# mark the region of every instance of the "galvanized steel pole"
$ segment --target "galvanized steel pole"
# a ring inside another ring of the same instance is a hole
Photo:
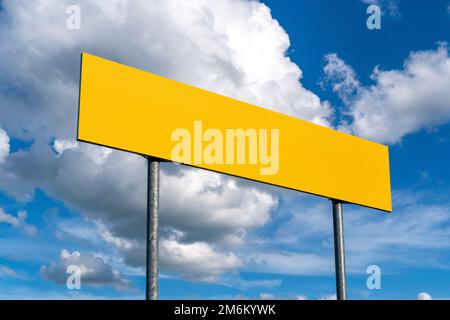
[[[346,281],[345,258],[344,235],[342,203],[336,200],[332,200],[333,216],[334,243],[335,264],[336,280],[336,291],[338,300],[347,300],[346,287]]]
[[[148,169],[147,207],[147,218],[146,253],[146,300],[158,300],[158,266],[159,250],[158,239],[159,197],[159,186],[160,164],[159,159],[147,157]]]

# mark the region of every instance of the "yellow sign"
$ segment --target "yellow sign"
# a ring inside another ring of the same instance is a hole
[[[387,211],[392,211],[391,202],[388,147],[347,134],[201,89],[84,53],[82,59],[78,135],[78,140],[151,156],[300,191]]]

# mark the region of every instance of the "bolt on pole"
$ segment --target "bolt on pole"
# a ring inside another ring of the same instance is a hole
[[[147,156],[148,172],[147,207],[147,222],[146,245],[146,300],[158,300],[158,261],[159,257],[158,232],[159,204],[159,187],[160,165],[159,159],[148,157]]]
[[[342,203],[336,200],[332,200],[333,218],[334,244],[335,263],[336,281],[336,291],[338,300],[347,300],[346,287],[346,281],[345,258],[344,236],[343,215]]]

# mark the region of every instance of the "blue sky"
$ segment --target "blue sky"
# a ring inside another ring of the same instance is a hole
[[[119,298],[144,299],[143,242],[145,214],[145,162],[140,157],[74,142],[78,88],[79,52],[86,51],[169,77],[287,113],[389,145],[394,212],[390,214],[350,205],[344,207],[349,299],[414,299],[423,291],[437,299],[450,299],[450,170],[450,59],[445,42],[450,42],[450,1],[379,1],[383,13],[381,30],[366,29],[367,3],[358,0],[334,1],[219,1],[215,5],[201,0],[180,6],[175,0],[159,7],[137,0],[133,7],[125,0],[102,5],[89,0],[75,1],[81,9],[81,30],[66,29],[67,9],[71,1],[56,1],[48,7],[43,1],[0,1],[0,298]],[[335,292],[334,266],[330,204],[329,200],[245,181],[163,164],[162,225],[160,295],[161,299],[202,298],[300,298],[315,299],[332,298]],[[82,264],[89,270],[80,290],[67,290],[65,268],[70,263]],[[368,265],[379,265],[382,273],[382,289],[370,291],[366,285]],[[214,209],[206,209],[209,203],[218,204]]]

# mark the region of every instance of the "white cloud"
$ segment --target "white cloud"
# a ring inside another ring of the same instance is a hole
[[[160,258],[161,264],[165,266],[168,270],[178,272],[185,278],[206,281],[217,281],[223,273],[234,270],[242,265],[241,260],[232,253],[221,253],[216,251],[208,244],[204,242],[184,243],[180,243],[174,238],[169,239],[161,239],[160,246],[161,253]]]
[[[282,296],[270,293],[262,292],[259,295],[259,299],[262,300],[308,300],[308,297],[304,295],[284,296]]]
[[[75,149],[78,145],[78,143],[77,141],[69,140],[58,140],[58,139],[54,141],[53,146],[54,150],[56,151],[58,155],[61,155],[64,151],[69,150]]]
[[[0,189],[21,200],[31,200],[35,188],[41,188],[50,196],[64,201],[67,206],[80,212],[89,219],[107,227],[100,236],[121,252],[129,265],[142,267],[145,257],[143,242],[145,233],[146,167],[142,157],[75,142],[80,51],[85,51],[210,90],[273,109],[327,126],[331,107],[301,84],[302,71],[285,55],[290,44],[288,35],[271,15],[269,8],[260,2],[239,0],[152,1],[144,0],[102,2],[90,0],[78,1],[82,18],[81,29],[71,31],[66,28],[66,8],[73,3],[68,0],[38,0],[32,1],[3,1],[0,41],[0,83],[7,83],[11,89],[7,92],[0,88],[0,118],[11,137],[34,140],[31,148],[10,154],[1,169]],[[161,202],[162,240],[169,241],[166,249],[184,253],[202,251],[222,257],[230,246],[241,245],[248,232],[267,223],[271,211],[277,204],[276,198],[266,192],[234,179],[196,170],[173,168],[169,165],[163,168]],[[214,277],[239,265],[230,257],[225,268],[216,267]],[[166,234],[180,232],[175,244]],[[167,268],[177,269],[174,261],[167,260]]]
[[[217,241],[229,244],[238,244],[242,242],[248,230],[265,225],[269,221],[270,211],[276,207],[278,201],[274,196],[250,186],[238,185],[235,179],[215,173],[202,170],[185,169],[177,173],[163,174],[161,178],[161,221],[167,226],[183,231],[182,239],[197,240]]]
[[[276,300],[274,299],[280,298],[270,293],[260,293],[259,297],[261,301],[262,300]]]
[[[75,31],[66,29],[66,8],[73,3],[69,1],[3,1],[4,10],[1,14],[5,21],[2,25],[0,56],[2,75],[1,82],[8,82],[12,89],[27,90],[27,95],[13,95],[0,91],[0,100],[4,107],[0,111],[0,116],[6,129],[13,135],[26,138],[43,137],[56,137],[63,140],[72,139],[75,135],[80,51],[86,51],[237,98],[255,103],[322,124],[327,124],[330,113],[329,105],[320,101],[319,97],[304,88],[299,81],[303,73],[285,54],[290,44],[287,34],[271,16],[269,8],[263,4],[255,1],[231,0],[209,1],[205,0],[187,1],[131,1],[125,0],[110,2],[106,5],[92,0],[77,1],[82,13],[82,28]],[[111,31],[115,41],[110,41]]]
[[[127,250],[131,249],[136,246],[136,241],[130,240],[123,238],[115,236],[103,225],[99,222],[100,234],[102,238],[102,239],[118,248],[123,250]]]
[[[0,126],[0,164],[2,164],[5,160],[10,151],[9,137],[8,136],[5,130],[3,130]]]
[[[95,287],[112,286],[118,289],[125,289],[129,288],[129,284],[127,280],[124,279],[118,271],[112,269],[110,265],[101,258],[90,253],[82,253],[75,251],[71,253],[65,249],[60,252],[59,260],[57,262],[53,262],[49,265],[40,267],[40,273],[45,279],[53,281],[59,284],[66,284],[68,276],[66,272],[68,266],[73,265],[80,267],[81,271],[81,286],[86,285]]]
[[[300,275],[320,275],[332,273],[334,267],[333,260],[325,256],[307,253],[299,253],[282,251],[274,252],[269,252],[259,251],[257,252],[247,254],[247,263],[246,263],[248,270],[259,272],[264,272],[277,274]]]
[[[348,102],[353,96],[357,91],[360,85],[356,75],[355,71],[340,58],[338,57],[336,53],[328,54],[324,57],[326,62],[326,64],[323,69],[325,76],[322,82],[323,86],[330,82],[333,92],[337,93],[343,101]]]
[[[233,299],[242,300],[246,300],[250,299],[255,300],[257,299],[262,300],[309,300],[309,298],[305,295],[301,294],[293,295],[281,295],[265,292],[260,292],[258,296],[256,297],[250,297],[242,295],[238,295],[233,297]],[[318,298],[318,300],[337,300],[337,298],[335,294],[328,294],[330,295],[325,295]]]
[[[442,44],[435,50],[412,52],[405,62],[403,70],[393,70],[385,71],[377,67],[371,76],[375,84],[368,86],[360,86],[356,88],[357,94],[348,101],[348,88],[345,84],[350,81],[353,85],[352,76],[355,72],[339,58],[339,63],[332,59],[325,68],[331,72],[330,77],[337,80],[334,86],[347,103],[349,113],[354,120],[350,125],[343,123],[341,129],[350,131],[359,136],[384,143],[393,144],[399,142],[405,135],[425,129],[429,129],[450,122],[450,61],[447,44]],[[340,77],[335,75],[340,72]]]
[[[445,259],[445,255],[435,253],[447,251],[450,247],[450,208],[447,202],[430,202],[430,198],[438,199],[445,195],[425,192],[421,193],[394,191],[393,204],[395,211],[391,214],[381,214],[375,210],[354,206],[346,206],[344,210],[345,245],[347,260],[347,267],[349,274],[365,274],[367,266],[374,264],[379,265],[384,272],[396,272],[406,267],[413,267],[421,260],[421,267],[449,269]],[[307,252],[314,257],[310,262],[312,266],[295,260],[296,255],[287,254],[285,259],[279,261],[292,259],[292,265],[299,266],[297,270],[300,275],[310,271],[314,274],[332,274],[334,266],[333,249],[333,232],[331,210],[331,206],[328,200],[311,198],[291,201],[286,196],[279,200],[283,205],[282,210],[288,211],[282,218],[283,222],[278,225],[271,241],[280,246],[287,247],[294,247],[301,253]],[[297,269],[282,269],[275,264],[280,258],[276,255],[268,259],[275,262],[267,265],[276,270],[294,274]]]
[[[329,294],[331,295],[326,295],[319,298],[318,300],[337,300],[337,298],[336,294]]]
[[[367,217],[357,216],[359,210],[355,210],[355,214],[348,218],[352,229],[350,233],[352,240],[346,248],[351,252],[361,254],[361,258],[365,256],[363,251],[370,252],[383,252],[385,257],[383,260],[382,255],[378,257],[372,254],[372,259],[381,259],[377,261],[382,261],[386,259],[401,259],[401,257],[395,257],[395,249],[399,247],[404,248],[428,249],[421,252],[426,254],[428,250],[439,249],[446,249],[450,247],[449,241],[450,235],[448,232],[450,217],[450,210],[447,204],[424,204],[412,201],[403,205],[394,214],[383,219],[378,219],[371,221],[367,221]],[[408,257],[404,257],[406,260],[411,259],[411,263],[415,263],[411,253]],[[426,262],[429,264],[436,263],[431,258]]]
[[[17,277],[17,272],[10,268],[6,266],[0,265],[0,277],[3,276],[9,277],[13,277],[13,278]]]
[[[233,297],[232,298],[232,299],[237,300],[287,300],[308,300],[308,297],[304,295],[279,295],[271,293],[265,292],[260,292],[258,296],[254,297],[244,296],[246,295],[237,295]]]
[[[98,227],[97,234],[121,253],[130,266],[143,267],[145,262],[145,237],[146,171],[145,160],[141,157],[119,152],[113,152],[101,161],[95,161],[101,153],[101,148],[81,144],[76,148],[67,150],[60,155],[56,167],[47,172],[48,159],[53,162],[53,152],[43,153],[35,146],[29,151],[31,156],[24,159],[22,153],[12,155],[15,164],[20,165],[16,170],[20,178],[30,171],[40,173],[36,178],[36,184],[43,186],[48,194],[57,198],[66,200],[66,205],[82,212],[84,216],[96,223]],[[161,225],[161,241],[176,232],[180,235],[176,242],[186,250],[195,250],[198,243],[218,244],[220,252],[228,247],[242,244],[248,231],[266,224],[270,218],[270,211],[278,204],[275,197],[248,184],[242,184],[240,180],[210,172],[164,164],[161,179]],[[63,227],[62,231],[87,240],[98,241],[93,234],[94,230],[79,229],[71,224]],[[163,271],[166,266],[172,270],[174,261],[167,259],[167,266],[162,259],[161,266]],[[165,246],[166,250],[178,250],[177,246]],[[213,270],[214,276],[218,274],[218,270],[230,270],[226,268]],[[193,269],[184,269],[183,277],[189,277],[186,272]],[[73,172],[72,167],[77,167],[78,171]],[[204,262],[200,258],[199,265]],[[191,277],[199,277],[195,273]]]
[[[428,293],[426,292],[422,292],[418,294],[417,299],[418,300],[432,300],[432,296]]]
[[[27,216],[27,212],[25,211],[19,211],[16,217],[7,213],[1,208],[0,209],[0,223],[5,223],[21,229],[25,230],[26,233],[30,235],[35,235],[37,231],[35,227],[27,223],[26,222]]]

